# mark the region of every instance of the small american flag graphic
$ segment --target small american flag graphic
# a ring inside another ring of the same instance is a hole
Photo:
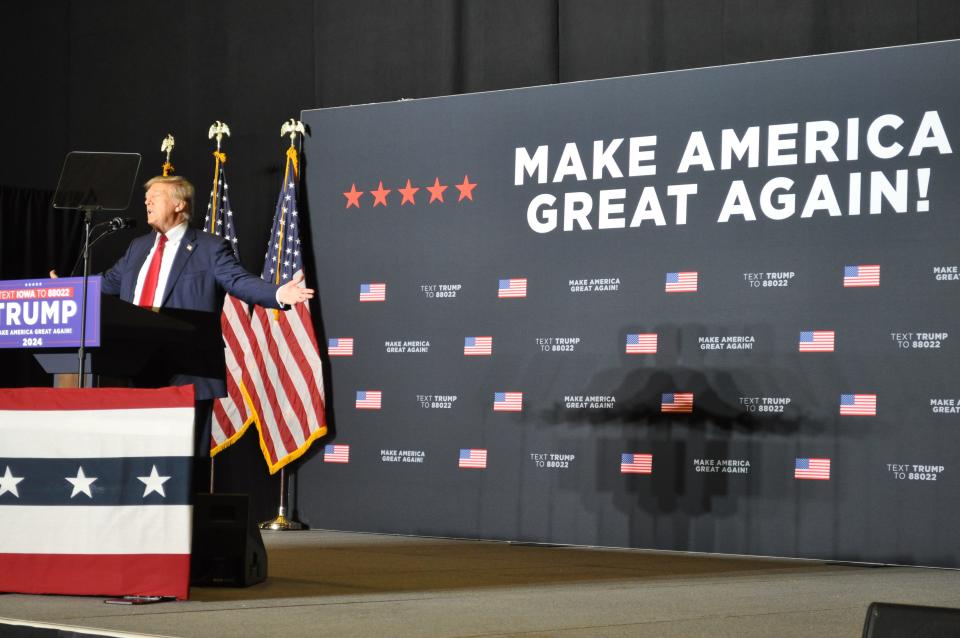
[[[496,392],[494,395],[493,411],[522,411],[523,392]]]
[[[877,398],[877,394],[842,394],[840,400],[840,407],[839,411],[840,415],[859,416],[876,416]]]
[[[498,298],[525,298],[527,295],[527,278],[512,278],[510,279],[500,279],[498,286]]]
[[[332,338],[328,339],[328,356],[353,356],[354,352],[354,339],[350,337],[342,337],[340,338]]]
[[[835,342],[835,331],[804,331],[800,333],[798,348],[799,352],[834,352]]]
[[[621,457],[620,472],[626,474],[652,474],[652,454],[632,453],[623,453]]]
[[[326,463],[340,463],[342,464],[349,463],[349,458],[350,446],[345,444],[327,444],[324,449],[324,454],[323,461]]]
[[[665,292],[669,293],[686,292],[697,292],[698,286],[698,272],[671,272],[666,274],[665,283]]]
[[[662,393],[661,412],[666,413],[692,413],[693,409],[694,396],[693,393]]]
[[[465,337],[464,344],[463,354],[467,356],[477,356],[492,355],[493,336],[477,336],[475,337]]]
[[[844,270],[843,287],[878,287],[880,284],[880,265],[863,265],[845,266]]]
[[[458,468],[466,468],[485,469],[487,464],[487,449],[460,449],[458,463]]]
[[[364,409],[381,410],[382,391],[377,391],[367,390],[365,391],[357,391],[356,396],[355,407],[358,409]]]
[[[831,460],[827,458],[796,458],[795,462],[794,479],[830,480],[830,476]]]
[[[364,283],[360,285],[359,298],[359,302],[384,302],[386,294],[386,283]]]
[[[657,333],[644,333],[640,334],[626,334],[625,354],[656,354],[658,345],[658,337]]]

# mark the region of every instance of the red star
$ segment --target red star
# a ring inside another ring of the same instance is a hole
[[[439,178],[435,178],[434,185],[425,188],[432,194],[428,203],[432,203],[438,200],[442,203],[444,202],[443,193],[448,187],[439,183]]]
[[[346,208],[350,208],[352,206],[360,208],[359,200],[362,195],[365,191],[358,191],[356,187],[354,182],[351,186],[351,190],[343,193],[347,200]]]
[[[416,204],[415,199],[415,194],[419,189],[419,187],[411,187],[411,179],[407,179],[405,188],[396,189],[402,194],[401,206],[409,202],[414,205]]]
[[[380,181],[377,190],[370,191],[374,198],[374,202],[373,207],[380,205],[386,206],[387,204],[386,198],[388,193],[391,192],[391,189],[384,189],[382,181]]]
[[[460,191],[458,202],[467,199],[473,201],[472,191],[478,185],[475,183],[470,183],[467,175],[465,175],[464,180],[462,184],[455,184],[456,188]]]

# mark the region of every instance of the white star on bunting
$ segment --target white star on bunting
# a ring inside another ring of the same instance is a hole
[[[7,465],[4,476],[0,476],[0,496],[7,492],[12,493],[15,497],[19,498],[17,486],[23,479],[23,477],[14,477],[9,467]]]
[[[153,465],[150,476],[138,477],[136,478],[145,484],[145,487],[143,497],[145,497],[151,493],[154,492],[165,498],[165,493],[163,484],[171,478],[170,476],[160,476],[156,467],[156,465]]]
[[[93,482],[97,480],[97,477],[86,477],[81,465],[78,470],[77,476],[73,478],[69,477],[64,478],[74,486],[71,494],[71,498],[82,492],[92,499],[92,493],[90,487]]]

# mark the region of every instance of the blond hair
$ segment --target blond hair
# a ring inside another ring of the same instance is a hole
[[[170,191],[173,197],[185,204],[182,214],[187,222],[191,219],[192,213],[195,190],[192,184],[184,178],[179,176],[156,176],[147,181],[144,185],[145,190],[149,190],[154,184],[162,184],[170,186]]]

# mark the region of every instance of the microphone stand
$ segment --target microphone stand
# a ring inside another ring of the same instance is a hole
[[[99,242],[106,237],[123,229],[135,227],[136,223],[131,220],[122,220],[122,223],[118,223],[119,218],[114,218],[113,220],[96,224],[90,229],[91,235],[99,227],[107,225],[109,227],[91,241],[89,241],[88,250],[93,248]],[[75,275],[77,269],[87,252],[82,250],[79,254],[70,272],[71,277]]]
[[[86,323],[88,282],[90,271],[90,239],[92,228],[93,214],[101,206],[87,206],[82,208],[85,215],[84,224],[85,228],[83,254],[84,266],[82,289],[81,316],[81,333],[80,337],[79,358],[78,388],[83,388],[84,384],[86,364]]]

